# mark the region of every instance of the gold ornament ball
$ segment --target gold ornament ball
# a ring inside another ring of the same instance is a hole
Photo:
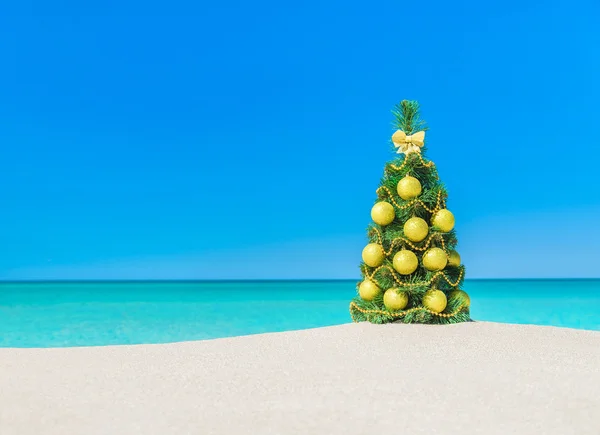
[[[396,288],[389,288],[384,294],[383,298],[386,309],[390,311],[395,311],[403,309],[407,306],[408,302],[408,298],[407,293]]]
[[[388,225],[394,220],[395,216],[395,212],[393,207],[389,202],[381,201],[376,203],[373,207],[371,211],[371,216],[374,222],[382,226]]]
[[[445,209],[441,209],[435,213],[432,219],[432,225],[436,227],[443,232],[447,232],[451,231],[454,227],[455,223],[455,219],[453,214],[449,210]]]
[[[413,217],[408,219],[404,225],[404,233],[406,237],[410,240],[414,242],[420,242],[426,238],[429,230],[429,228],[425,220],[421,218],[417,217]]]
[[[422,190],[421,184],[417,178],[407,175],[398,182],[397,186],[397,190],[398,194],[403,200],[407,200],[415,198],[421,194]]]
[[[455,290],[450,293],[448,298],[450,302],[451,301],[457,300],[464,303],[466,307],[470,307],[470,298],[467,293],[461,290]]]
[[[431,289],[426,292],[423,298],[423,306],[428,309],[432,311],[437,313],[441,313],[446,308],[447,304],[447,299],[445,295],[441,290]]]
[[[366,280],[360,283],[359,290],[359,294],[362,299],[366,301],[372,301],[381,291],[379,287],[374,282],[369,280]]]
[[[423,256],[422,261],[425,268],[431,271],[438,271],[443,269],[446,267],[448,259],[445,251],[440,248],[435,247],[427,250]]]
[[[376,243],[370,243],[366,245],[362,252],[362,258],[365,264],[371,267],[375,267],[379,266],[383,263],[385,256],[384,251],[382,246]]]
[[[453,250],[449,252],[448,265],[449,266],[456,267],[460,266],[461,262],[461,258],[457,251]]]
[[[418,258],[412,251],[403,249],[395,254],[393,258],[393,268],[399,273],[403,275],[409,275],[415,271],[418,267]]]

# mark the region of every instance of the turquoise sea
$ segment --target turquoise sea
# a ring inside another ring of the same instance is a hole
[[[0,283],[0,347],[52,347],[174,342],[319,327],[350,322],[348,303],[355,294],[356,280],[348,281],[128,282],[64,282]],[[600,280],[467,280],[464,287],[472,299],[471,315],[474,320],[545,325],[600,330]]]

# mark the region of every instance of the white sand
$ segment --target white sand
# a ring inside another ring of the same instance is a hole
[[[51,349],[0,349],[0,435],[187,434],[344,434],[483,434],[600,435],[600,332],[544,327],[483,323],[473,323],[445,326],[397,325],[378,326],[364,323],[300,331],[175,344]]]

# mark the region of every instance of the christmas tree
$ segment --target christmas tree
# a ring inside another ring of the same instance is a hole
[[[459,288],[464,279],[465,268],[456,249],[457,240],[454,228],[454,216],[446,207],[447,191],[439,179],[435,164],[425,158],[425,133],[427,129],[419,114],[419,104],[415,101],[403,100],[394,110],[396,132],[392,136],[392,143],[401,156],[387,163],[377,192],[377,199],[371,211],[372,222],[369,226],[367,232],[369,242],[362,252],[362,262],[360,266],[362,279],[358,286],[358,296],[353,299],[350,305],[350,313],[353,321],[369,321],[373,323],[401,322],[408,323],[444,324],[470,321],[469,296]]]

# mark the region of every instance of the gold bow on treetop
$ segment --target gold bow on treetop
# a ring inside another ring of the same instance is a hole
[[[420,153],[424,142],[425,135],[425,131],[420,131],[415,133],[411,135],[407,135],[403,130],[397,130],[392,136],[392,141],[394,145],[398,149],[397,153],[401,153],[408,154],[412,152]]]

